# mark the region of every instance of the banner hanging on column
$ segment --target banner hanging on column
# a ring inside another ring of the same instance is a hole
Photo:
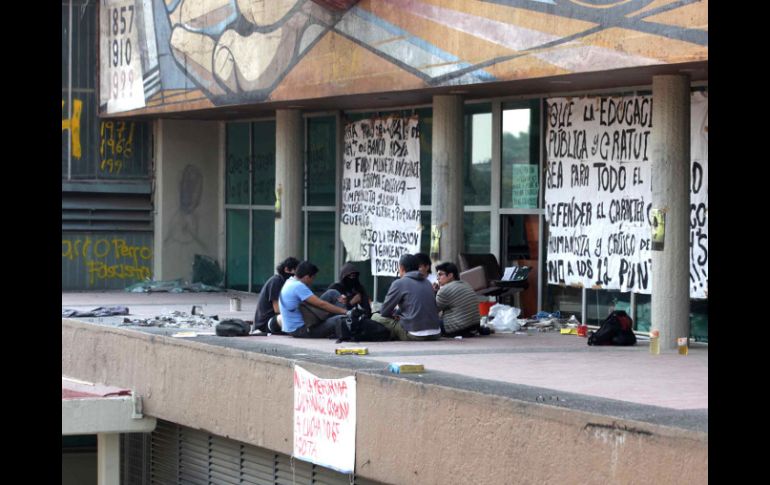
[[[552,98],[548,100],[545,179],[545,203],[548,226],[548,284],[561,284],[651,294],[651,276],[652,144],[652,96],[623,97]],[[707,189],[707,135],[708,117],[707,98],[699,92],[692,95],[691,116],[691,212],[690,293],[693,298],[706,298],[708,260]]]
[[[409,118],[392,117],[364,120],[347,124],[344,137],[344,165],[342,183],[341,238],[347,252],[347,261],[360,261],[371,259],[372,275],[395,276],[398,270],[398,260],[402,254],[419,252],[421,238],[420,187],[420,150],[418,118],[414,116]]]

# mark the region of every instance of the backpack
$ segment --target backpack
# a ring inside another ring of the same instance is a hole
[[[225,319],[215,326],[215,332],[217,336],[223,336],[227,337],[234,336],[249,336],[250,325],[240,319]]]
[[[358,309],[354,309],[348,312],[348,317],[337,321],[336,335],[338,339],[337,343],[345,341],[351,341],[355,342],[364,341],[389,341],[391,338],[391,333],[389,329],[378,323],[364,316],[364,312]]]
[[[596,332],[589,332],[587,345],[609,345],[628,346],[636,344],[636,338],[633,329],[633,322],[626,312],[621,310],[617,310],[610,313],[600,327]]]

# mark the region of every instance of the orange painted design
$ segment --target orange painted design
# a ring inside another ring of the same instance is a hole
[[[299,62],[272,93],[271,100],[302,99],[349,94],[421,88],[427,87],[422,80],[339,35],[330,33],[318,42],[311,52]],[[339,56],[334,53],[345,52],[346,56]]]

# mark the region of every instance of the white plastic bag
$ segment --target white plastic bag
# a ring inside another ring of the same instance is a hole
[[[496,304],[490,308],[489,316],[495,317],[490,324],[494,327],[495,332],[504,333],[512,333],[518,331],[521,327],[518,321],[518,317],[522,309],[500,304]]]

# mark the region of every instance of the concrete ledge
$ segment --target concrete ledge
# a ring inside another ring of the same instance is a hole
[[[79,435],[83,434],[151,432],[155,429],[157,420],[151,417],[131,418],[134,411],[134,402],[131,396],[120,397],[86,398],[62,400],[62,435]]]
[[[295,362],[322,378],[336,378],[355,374],[357,381],[356,475],[388,483],[630,483],[708,483],[708,434],[704,432],[603,414],[453,387],[450,374],[437,373],[429,383],[415,376],[397,376],[383,372],[381,363],[363,359],[335,361],[267,342],[247,350],[62,319],[62,373],[80,379],[131,388],[143,396],[145,414],[284,453],[292,454],[293,368]]]

